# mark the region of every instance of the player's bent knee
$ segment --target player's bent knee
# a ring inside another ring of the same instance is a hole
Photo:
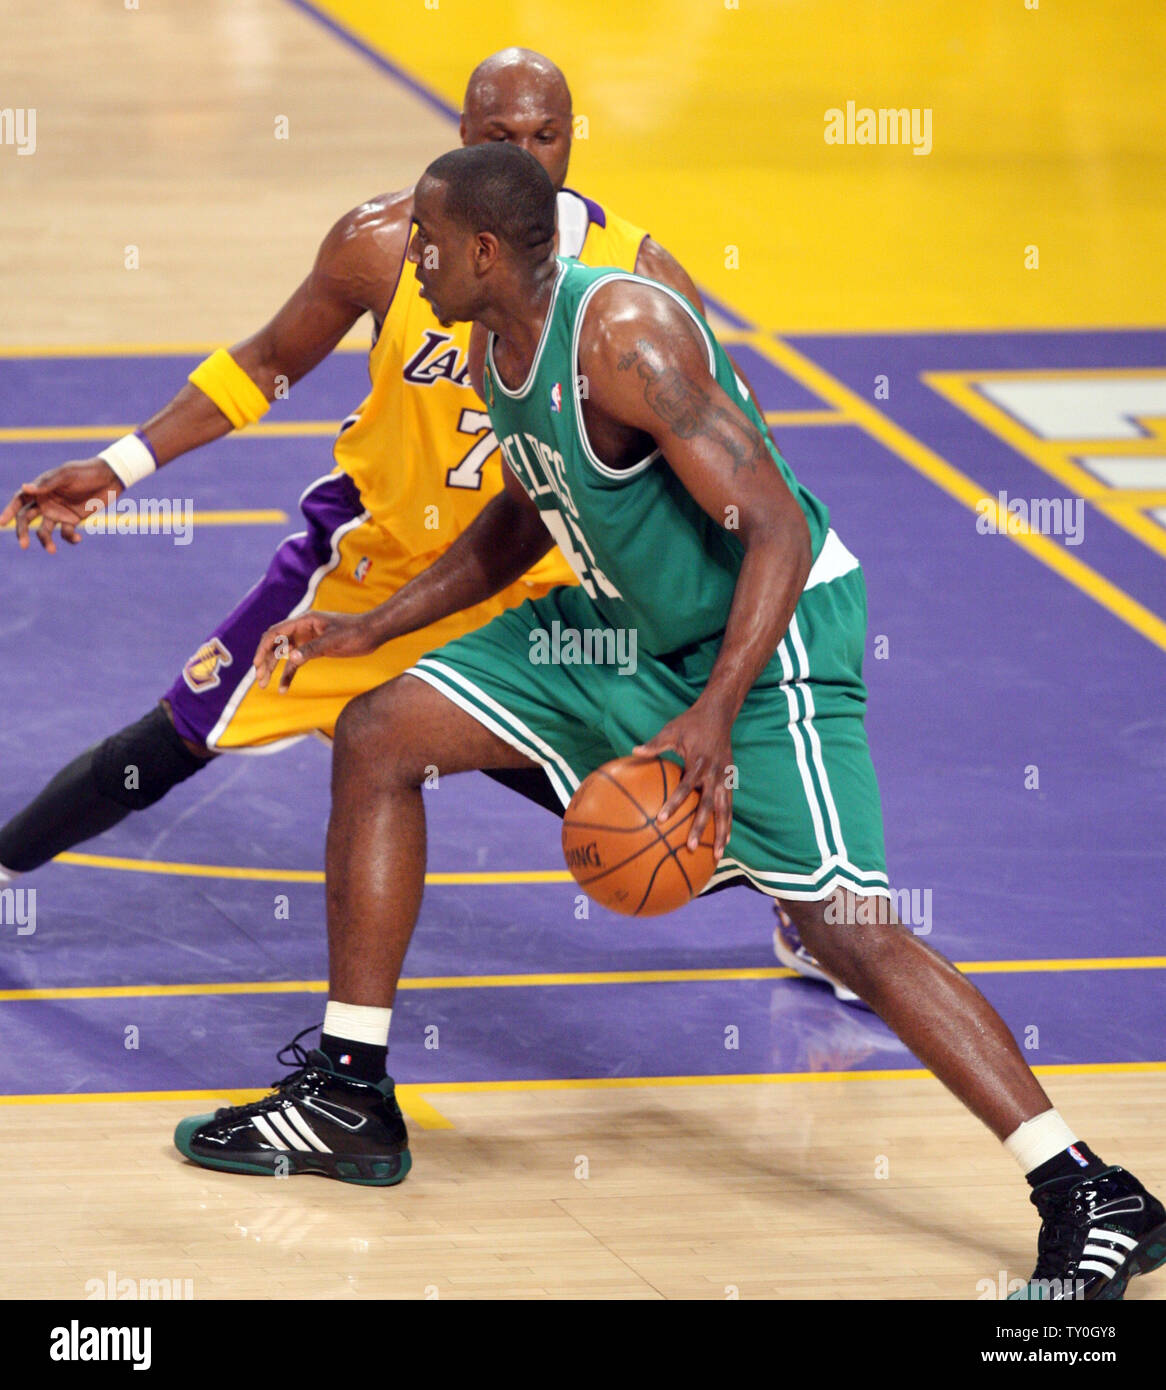
[[[344,707],[337,721],[333,743],[334,762],[344,770],[375,769],[381,776],[392,775],[399,780],[409,756],[405,705],[408,691],[399,678],[355,697]]]
[[[371,741],[376,738],[379,724],[383,725],[383,721],[378,721],[373,712],[371,698],[375,692],[367,692],[353,698],[342,710],[337,720],[333,738],[333,756],[335,761],[344,762],[369,754]]]
[[[92,751],[92,773],[95,786],[108,799],[130,810],[142,810],[155,804],[173,788],[206,765],[208,758],[192,752],[175,728],[170,713],[161,706],[155,706],[144,718],[108,738]]]

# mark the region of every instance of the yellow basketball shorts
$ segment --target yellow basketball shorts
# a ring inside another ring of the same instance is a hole
[[[389,643],[364,658],[312,660],[299,671],[287,694],[279,694],[276,679],[265,690],[257,687],[252,662],[260,637],[272,624],[312,611],[362,612],[375,607],[396,592],[423,565],[400,555],[392,540],[363,507],[357,487],[348,475],[337,471],[314,482],[299,499],[307,528],[281,542],[263,577],[199,647],[166,694],[180,735],[219,752],[272,753],[311,733],[331,738],[341,710],[350,699],[403,673],[425,653],[475,629],[526,598],[540,597],[552,586],[521,581],[481,605]]]

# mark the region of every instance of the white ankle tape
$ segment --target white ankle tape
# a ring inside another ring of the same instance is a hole
[[[1004,1147],[1018,1163],[1022,1171],[1027,1174],[1077,1142],[1078,1138],[1056,1109],[1051,1109],[1023,1123],[1004,1141]]]
[[[372,1006],[360,1006],[343,1003],[328,999],[323,1026],[323,1032],[334,1037],[363,1044],[387,1046],[392,1009]]]

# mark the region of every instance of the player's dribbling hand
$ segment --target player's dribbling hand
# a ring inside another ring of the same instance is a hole
[[[47,554],[56,554],[54,532],[59,525],[61,537],[72,545],[80,542],[79,528],[89,516],[109,505],[125,488],[107,462],[101,457],[69,463],[43,473],[32,483],[23,484],[0,514],[0,527],[14,521],[19,548],[28,550],[30,528],[39,517],[41,523],[35,534]]]
[[[277,664],[281,661],[285,663],[278,687],[280,694],[288,690],[296,672],[306,661],[321,657],[351,657],[369,654],[378,644],[371,636],[362,615],[338,613],[316,612],[275,624],[265,632],[260,640],[253,663],[259,687],[266,688]]]
[[[666,823],[693,790],[699,791],[700,800],[687,842],[689,850],[695,852],[704,829],[711,816],[714,822],[714,854],[718,862],[723,856],[731,830],[732,800],[730,773],[732,767],[731,722],[711,707],[703,708],[699,702],[670,722],[652,740],[633,749],[634,756],[658,756],[667,751],[675,752],[683,759],[684,771],[680,781],[657,815],[657,822]]]

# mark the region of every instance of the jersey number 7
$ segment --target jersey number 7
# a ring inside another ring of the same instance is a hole
[[[458,422],[458,431],[468,435],[477,435],[487,431],[469,450],[457,465],[447,471],[446,486],[474,490],[481,490],[481,471],[486,461],[497,447],[497,439],[491,427],[488,414],[483,411],[463,409]]]

